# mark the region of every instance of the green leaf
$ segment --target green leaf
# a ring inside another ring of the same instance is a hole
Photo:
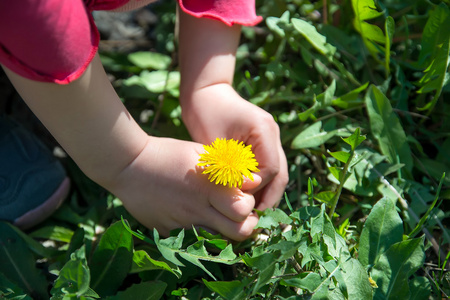
[[[318,96],[313,100],[315,100],[313,106],[308,109],[305,111],[298,114],[300,121],[304,121],[308,119],[310,115],[314,114],[317,111],[331,105],[335,92],[336,88],[336,84],[335,80],[333,80],[332,84],[328,87],[326,91]]]
[[[429,299],[431,292],[431,284],[429,279],[425,277],[415,277],[410,280],[409,285],[411,296],[408,300],[416,300]]]
[[[422,229],[425,223],[428,219],[439,198],[439,195],[445,178],[445,174],[444,172],[439,183],[438,189],[437,189],[435,198],[431,205],[429,206],[427,211],[421,218],[417,225],[412,232],[408,235],[410,238],[414,238]]]
[[[333,57],[336,51],[336,48],[330,44],[326,42],[326,37],[322,35],[318,32],[314,26],[303,20],[299,19],[292,19],[291,21],[294,27],[318,52],[330,59]]]
[[[281,24],[286,25],[289,23],[290,15],[289,11],[285,11],[280,18],[274,17],[267,17],[266,20],[267,27],[281,37],[285,37],[285,32],[283,28],[279,26]]]
[[[54,248],[49,247],[45,247],[40,243],[26,234],[16,227],[8,223],[2,223],[10,227],[10,230],[14,231],[27,245],[29,249],[39,256],[48,258],[52,258],[58,256],[62,252]]]
[[[181,278],[181,272],[178,267],[172,268],[165,262],[152,259],[146,251],[142,250],[138,250],[133,253],[133,263],[130,270],[130,273],[136,273],[148,270],[153,270],[157,269],[169,271],[179,278]]]
[[[335,240],[336,234],[335,228],[328,217],[325,212],[325,205],[321,205],[321,213],[316,216],[311,218],[311,229],[310,234],[312,238],[316,235],[327,235]]]
[[[431,11],[422,33],[421,49],[419,57],[418,66],[420,68],[424,68],[432,63],[433,58],[437,57],[437,54],[440,50],[440,46],[447,40],[450,35],[450,26],[448,26],[450,15],[450,11],[448,7],[443,3],[438,4],[440,5],[435,6],[434,10]]]
[[[417,92],[420,93],[428,93],[434,91],[436,92],[432,100],[423,107],[419,108],[419,110],[428,110],[429,112],[433,109],[439,98],[441,94],[443,88],[450,80],[449,73],[447,72],[450,61],[449,59],[450,51],[450,37],[446,37],[448,38],[440,45],[436,47],[440,49],[439,50],[431,63],[428,67],[424,72],[424,75],[417,83],[420,88]],[[449,21],[450,23],[450,16]]]
[[[32,298],[28,295],[26,295],[24,291],[18,286],[7,279],[4,274],[0,273],[0,299],[23,300],[21,299],[28,300],[32,300]]]
[[[292,221],[285,212],[277,208],[273,209],[269,208],[264,211],[264,213],[260,218],[256,227],[256,228],[260,228],[271,229],[275,227],[278,227],[280,223],[283,224],[290,224]]]
[[[388,78],[390,73],[390,68],[391,46],[393,38],[395,31],[395,24],[394,19],[390,16],[388,16],[385,21],[385,30],[386,34],[385,39],[385,60],[386,78]]]
[[[337,98],[332,101],[332,105],[345,109],[359,105],[363,103],[362,99],[360,99],[359,94],[367,88],[369,84],[369,82],[367,82],[363,85],[362,85],[355,89]]]
[[[237,257],[233,250],[233,248],[231,244],[229,244],[225,249],[221,251],[218,257],[219,259],[229,261],[235,261]]]
[[[355,16],[358,20],[363,21],[373,19],[383,15],[383,12],[378,12],[374,1],[372,0],[352,0],[352,5]]]
[[[163,70],[154,71],[150,72],[145,69],[139,76],[135,75],[123,81],[124,86],[129,87],[137,85],[145,88],[149,91],[157,94],[162,93],[165,91],[169,91],[172,95],[177,96],[177,92],[180,82],[180,73],[175,71],[170,72]]]
[[[372,299],[372,290],[370,282],[367,273],[365,269],[358,260],[351,258],[345,261],[340,265],[341,269],[341,273],[347,289],[348,299]]]
[[[403,223],[399,215],[396,210],[394,202],[391,199],[383,198],[375,204],[366,221],[360,237],[358,258],[363,266],[371,266],[375,264],[383,253],[392,245],[398,242],[402,241],[403,229]]]
[[[360,128],[356,128],[355,132],[350,136],[346,138],[342,138],[344,142],[351,146],[352,151],[354,151],[366,138],[365,136],[361,136],[360,133]]]
[[[271,253],[262,253],[264,254],[254,257],[250,257],[247,255],[243,256],[243,260],[247,265],[257,269],[259,274],[255,284],[253,288],[252,295],[255,295],[261,287],[268,283],[268,282],[274,274],[276,261],[275,256]]]
[[[300,149],[317,147],[323,144],[330,139],[335,136],[343,136],[347,135],[347,130],[343,129],[338,129],[327,132],[328,131],[321,131],[322,127],[322,122],[320,121],[314,123],[308,127],[295,137],[292,142],[291,147],[293,149]]]
[[[195,265],[204,271],[212,278],[216,280],[215,276],[208,270],[206,268],[200,261],[201,258],[207,259],[209,255],[205,247],[204,246],[204,241],[198,241],[192,245],[187,248],[187,252],[179,252],[178,254],[184,259]]]
[[[343,174],[344,171],[342,167],[329,167],[330,172],[336,179],[339,183],[341,181]]]
[[[344,151],[339,151],[335,152],[328,152],[331,156],[344,163],[347,163],[351,156],[351,153]]]
[[[424,247],[424,237],[415,239],[407,240],[392,245],[387,251],[382,254],[372,270],[371,276],[376,283],[378,287],[375,291],[374,299],[409,299],[411,294],[409,286],[409,277],[422,266],[425,258]]]
[[[375,4],[373,0],[352,0],[352,5],[355,16],[353,22],[355,28],[361,35],[366,46],[372,55],[376,57],[379,52],[381,47],[376,47],[371,43],[385,44],[385,37],[382,30],[378,26],[365,22],[383,15],[383,12],[378,12]]]
[[[325,192],[321,192],[315,195],[314,198],[315,200],[319,201],[328,205],[330,205],[335,197],[336,193],[337,192],[329,191],[323,191]]]
[[[67,228],[59,226],[45,226],[47,227],[42,227],[33,232],[29,234],[30,237],[54,240],[62,242],[69,243],[72,237],[74,232],[71,230]]]
[[[160,281],[150,281],[146,282],[142,282],[138,284],[135,284],[128,288],[124,291],[119,292],[114,296],[107,297],[106,300],[127,300],[131,299],[144,300],[156,300],[161,299],[167,286],[167,283]]]
[[[98,245],[93,254],[90,264],[92,280],[92,288],[103,296],[111,295],[115,293],[127,275],[131,267],[133,255],[133,245],[132,234],[126,230],[121,221],[118,221],[109,227],[102,236]]]
[[[143,69],[149,69],[164,70],[168,68],[171,62],[171,58],[169,56],[159,53],[152,52],[146,51],[139,52],[133,52],[128,55],[128,59],[134,64],[139,67]]]
[[[280,284],[282,285],[294,287],[304,289],[312,293],[313,292],[319,287],[322,282],[322,279],[320,275],[316,273],[310,272],[306,273],[300,273],[297,277],[293,278],[283,279]]]
[[[393,111],[389,100],[376,86],[371,85],[368,90],[365,99],[371,127],[372,133],[379,143],[382,153],[387,156],[391,163],[401,163],[405,164],[405,168],[410,172],[413,166],[413,162],[410,148],[409,147],[406,136],[399,119]]]
[[[85,255],[85,246],[83,245],[82,247],[71,254],[70,259],[63,267],[60,271],[58,277],[55,281],[52,289],[51,294],[56,297],[67,296],[74,296],[79,297],[84,295],[88,293],[93,294],[89,287],[91,278]]]
[[[178,266],[184,266],[184,264],[179,261],[176,257],[175,253],[182,247],[182,243],[184,238],[184,230],[180,231],[177,237],[171,237],[161,240],[159,238],[159,234],[155,228],[153,232],[154,234],[154,239],[158,249],[161,253],[165,259]]]
[[[40,298],[44,299],[48,298],[47,287],[47,283],[43,274],[35,267],[35,258],[25,242],[23,240],[8,223],[0,221],[0,273],[3,273],[7,280],[12,282],[18,286],[34,298]]]
[[[296,241],[296,242],[285,240],[281,240],[276,243],[277,244],[272,244],[267,247],[268,252],[269,251],[279,251],[279,257],[277,253],[277,257],[276,260],[279,261],[284,261],[289,258],[290,258],[296,254],[298,249],[302,242],[303,241]]]
[[[210,282],[202,279],[207,288],[214,292],[218,293],[219,295],[228,300],[237,300],[246,299],[247,293],[245,289],[252,279],[250,278],[246,278],[241,281],[237,280],[233,281],[220,281]]]

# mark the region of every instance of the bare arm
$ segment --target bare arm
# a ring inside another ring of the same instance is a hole
[[[5,68],[6,73],[17,90],[30,108],[86,174],[99,183],[108,185],[143,149],[147,141],[147,136],[129,114],[117,95],[107,78],[98,56],[97,55],[84,74],[77,80],[67,85],[62,85],[33,81],[22,77]]]

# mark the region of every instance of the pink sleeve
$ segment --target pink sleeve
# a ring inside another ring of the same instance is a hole
[[[13,1],[0,1],[0,63],[21,76],[34,80],[66,84],[78,78],[85,70],[93,58],[98,48],[99,35],[91,17],[82,0],[70,0],[66,1],[56,0],[17,0]]]
[[[0,63],[20,75],[32,80],[66,84],[80,77],[88,66],[97,52],[99,41],[99,34],[95,25],[90,11],[100,9],[110,10],[119,8],[125,5],[129,0],[28,0],[0,1]],[[261,17],[256,16],[254,0],[179,0],[180,6],[184,11],[196,17],[205,17],[219,20],[228,25],[239,24],[251,27],[261,21]],[[136,0],[141,4],[152,2],[149,0]]]
[[[246,26],[253,26],[259,23],[262,19],[262,17],[256,15],[255,8],[255,0],[178,0],[180,6],[183,11],[191,15],[199,18],[204,17],[219,20],[230,26],[234,24],[238,24]]]

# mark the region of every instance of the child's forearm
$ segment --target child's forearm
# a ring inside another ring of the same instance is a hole
[[[18,75],[5,68],[6,73],[24,100],[41,121],[86,174],[100,184],[109,185],[119,173],[142,151],[147,141],[147,136],[129,114],[118,97],[106,76],[98,56],[96,56],[91,64],[81,77],[68,85],[60,85],[29,80]]]
[[[179,35],[180,53],[179,51],[181,76],[180,101],[182,106],[188,105],[192,99],[190,96],[194,91],[210,85],[223,83],[232,84],[235,67],[235,55],[239,42],[241,30],[241,26],[235,25],[231,27],[219,21],[203,18],[197,18],[180,11]]]

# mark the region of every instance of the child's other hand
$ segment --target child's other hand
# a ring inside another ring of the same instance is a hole
[[[182,112],[183,119],[193,139],[197,142],[209,144],[217,138],[236,139],[252,146],[252,150],[255,154],[258,162],[260,171],[258,175],[262,177],[262,182],[259,186],[243,190],[256,195],[256,208],[260,210],[275,206],[278,204],[284,192],[288,179],[287,161],[281,145],[279,128],[271,115],[262,109],[241,98],[229,84],[219,83],[196,90],[188,95],[191,99],[185,102]]]
[[[198,167],[199,154],[204,152],[202,145],[195,143],[166,138],[149,137],[146,146],[136,159],[121,172],[114,182],[107,188],[123,201],[125,207],[138,221],[149,228],[155,228],[163,235],[167,236],[172,229],[179,228],[192,228],[192,225],[203,227],[218,232],[231,239],[241,241],[251,236],[259,218],[253,211],[255,201],[254,196],[237,188],[231,188],[209,182],[208,176],[202,173],[202,168]],[[260,177],[256,175],[253,182],[245,180],[243,188],[248,189],[255,189],[261,181]]]

